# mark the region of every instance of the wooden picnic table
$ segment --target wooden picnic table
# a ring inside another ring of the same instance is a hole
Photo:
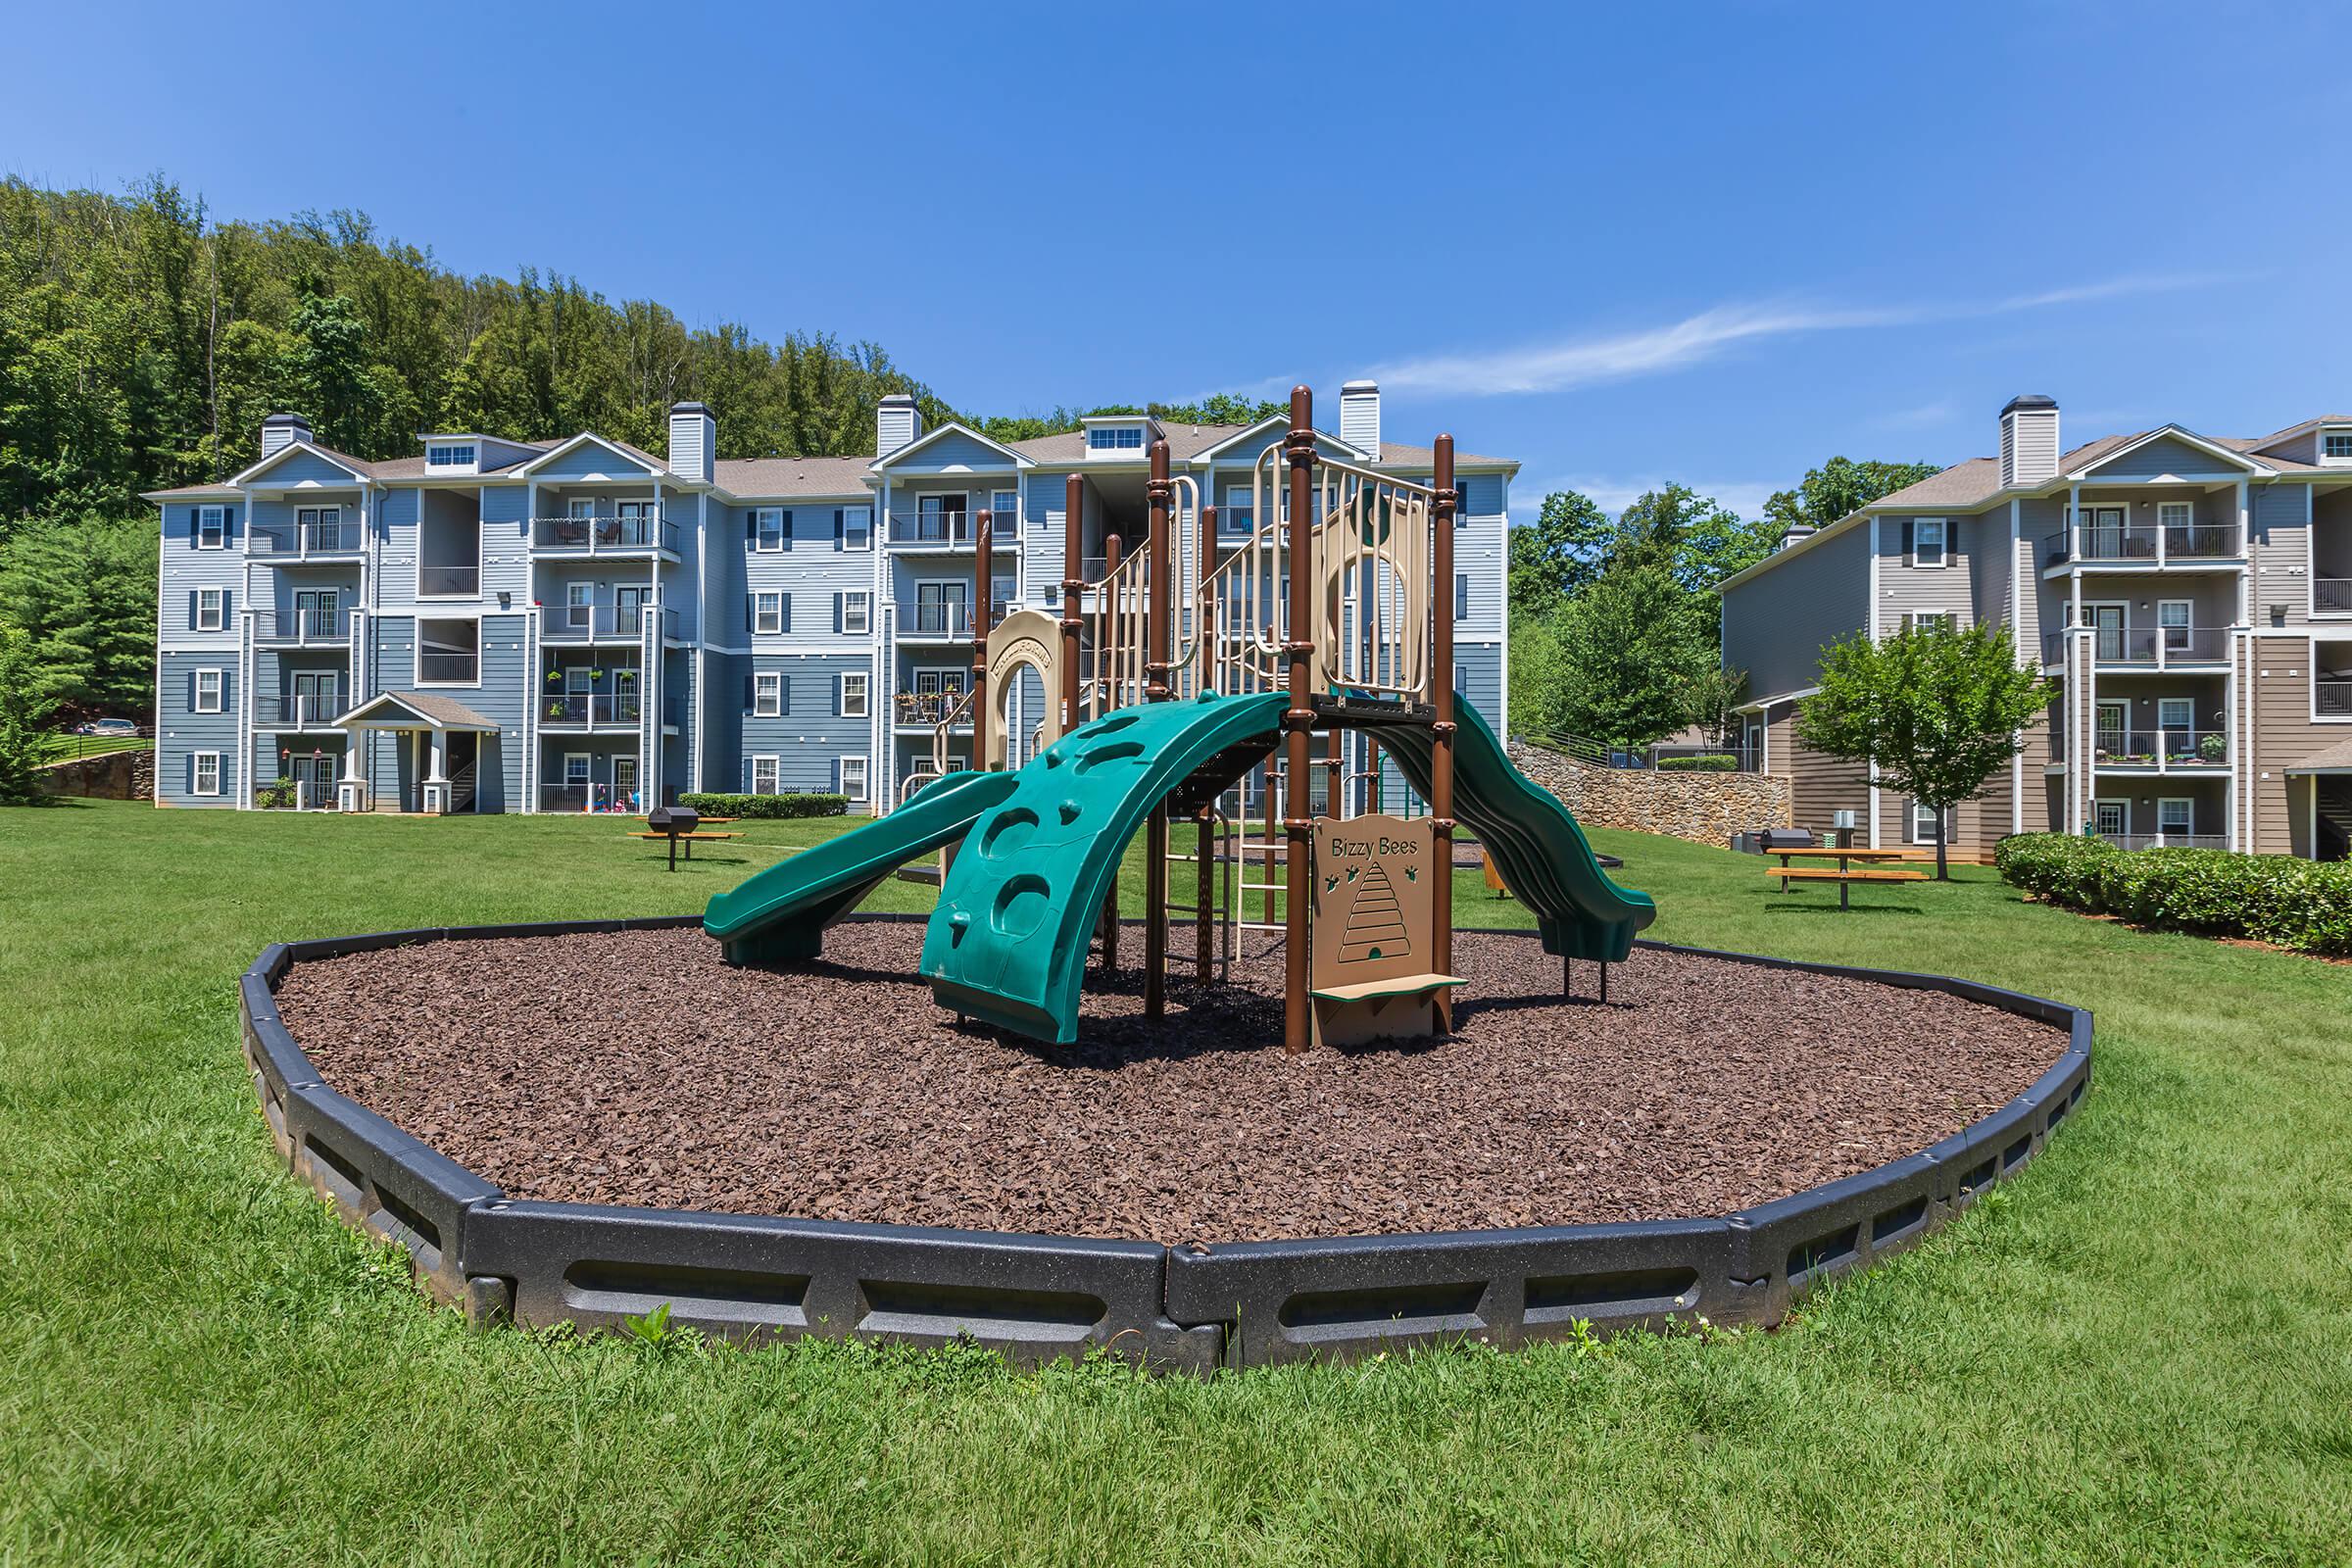
[[[1782,892],[1788,892],[1791,881],[1835,881],[1839,887],[1839,909],[1850,910],[1850,886],[1855,882],[1905,882],[1925,879],[1925,873],[1916,870],[1884,866],[1872,863],[1904,858],[1902,852],[1813,848],[1766,851],[1782,859],[1779,869],[1767,868],[1767,877],[1779,877]],[[1827,858],[1839,862],[1830,866],[1793,866],[1788,863],[1792,858]]]
[[[643,830],[632,832],[629,837],[641,840],[673,841],[687,845],[685,857],[690,861],[692,858],[692,843],[699,841],[720,841],[738,839],[745,835],[736,832],[716,833],[696,832],[672,834],[660,831]]]

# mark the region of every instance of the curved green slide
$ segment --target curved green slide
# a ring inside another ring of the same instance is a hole
[[[959,839],[978,816],[1013,792],[1018,774],[960,770],[935,780],[891,813],[799,853],[712,898],[706,910],[705,931],[722,943],[725,961],[744,966],[818,956],[825,929],[855,908],[872,888],[903,863]]]
[[[1454,814],[1480,837],[1512,894],[1538,914],[1545,952],[1570,957],[1618,962],[1628,956],[1635,935],[1655,920],[1655,905],[1646,894],[1618,887],[1600,865],[1573,814],[1553,795],[1522,775],[1485,720],[1467,701],[1456,696]],[[1430,791],[1433,738],[1427,729],[1380,727],[1376,737],[1425,801]]]
[[[1129,841],[1157,803],[1217,753],[1277,731],[1288,698],[1275,692],[1131,706],[1075,728],[1008,777],[1012,791],[979,817],[951,867],[926,933],[920,967],[942,1004],[995,1025],[1063,1045],[1076,1039],[1079,997],[1091,936]]]

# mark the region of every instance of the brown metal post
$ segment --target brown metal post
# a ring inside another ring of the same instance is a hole
[[[1148,599],[1145,633],[1146,701],[1166,703],[1172,695],[1172,584],[1175,571],[1170,523],[1172,493],[1167,443],[1156,439],[1150,448],[1150,478],[1147,485],[1149,518],[1147,544]],[[1145,1015],[1157,1017],[1164,1012],[1167,925],[1168,818],[1164,800],[1154,803],[1147,823],[1145,993]]]
[[[1192,610],[1196,642],[1196,695],[1210,689],[1214,670],[1213,628],[1210,623],[1209,582],[1214,563],[1217,512],[1213,505],[1204,505],[1200,509],[1196,568],[1196,581]]]
[[[1285,1052],[1298,1054],[1309,1044],[1308,906],[1312,819],[1308,816],[1309,744],[1315,717],[1312,687],[1314,591],[1311,546],[1313,530],[1311,487],[1315,449],[1310,389],[1303,385],[1293,387],[1285,451],[1290,469],[1290,516],[1286,557],[1291,576],[1286,645],[1289,706],[1285,711],[1284,815],[1286,869]]]
[[[973,626],[974,645],[970,678],[973,732],[972,764],[976,770],[988,771],[989,694],[987,690],[988,643],[992,619],[993,557],[993,513],[984,509],[978,514],[976,543],[976,605]]]
[[[1432,903],[1436,973],[1451,973],[1451,940],[1454,735],[1454,537],[1456,509],[1453,437],[1444,432],[1436,438],[1434,457],[1433,627],[1431,676],[1434,712],[1430,801],[1436,864]],[[1451,996],[1442,990],[1436,1003],[1442,1027],[1451,1029]]]
[[[1070,474],[1065,483],[1065,565],[1061,596],[1061,660],[1059,699],[1063,706],[1061,728],[1065,733],[1080,721],[1079,675],[1082,623],[1081,614],[1084,587],[1082,554],[1084,480],[1080,474]]]

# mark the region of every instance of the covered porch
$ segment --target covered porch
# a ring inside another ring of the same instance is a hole
[[[348,735],[346,771],[336,784],[336,808],[352,812],[380,807],[431,815],[478,809],[478,782],[486,752],[494,747],[499,725],[461,703],[433,694],[391,690],[362,704],[335,721]],[[368,737],[376,731],[393,733],[400,756],[392,800],[380,803],[362,763]]]

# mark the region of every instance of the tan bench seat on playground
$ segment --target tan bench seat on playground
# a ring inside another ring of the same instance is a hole
[[[1786,866],[1766,869],[1768,878],[1781,880],[1784,890],[1789,881],[1831,881],[1839,885],[1839,908],[1850,909],[1850,887],[1853,882],[1896,883],[1926,880],[1926,873],[1914,870],[1859,867],[1801,867]]]

